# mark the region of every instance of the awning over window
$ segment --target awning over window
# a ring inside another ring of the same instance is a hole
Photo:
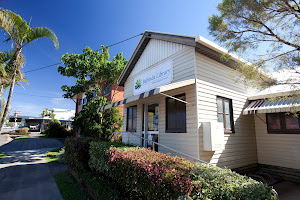
[[[190,85],[195,84],[195,79],[190,79],[188,80],[182,81],[166,85],[156,88],[147,92],[141,93],[140,95],[132,96],[122,100],[99,108],[98,111],[103,110],[105,110],[114,107],[124,104],[142,99],[148,97],[161,93],[167,91]]]
[[[289,112],[294,111],[300,109],[300,99],[298,98],[293,98],[291,99],[279,99],[272,101],[274,100],[259,100],[253,101],[244,109],[243,114],[245,115],[249,114],[264,113],[270,113]]]

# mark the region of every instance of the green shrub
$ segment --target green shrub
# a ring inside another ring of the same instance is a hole
[[[75,172],[77,177],[88,187],[90,191],[92,191],[93,195],[96,199],[115,200],[120,200],[129,199],[130,195],[126,195],[126,192],[121,189],[118,184],[109,179],[105,176],[102,176],[96,173],[91,171],[86,170],[79,173]]]
[[[17,129],[16,132],[17,133],[30,134],[28,133],[29,129],[28,127],[24,127],[24,128]]]
[[[245,176],[235,173],[228,169],[223,169],[207,165],[192,164],[188,161],[184,159],[152,151],[148,149],[134,147],[125,147],[121,144],[114,146],[108,143],[100,142],[92,142],[90,145],[90,155],[89,166],[100,174],[104,174],[108,176],[119,184],[123,186],[135,196],[142,199],[234,199],[274,199],[272,192],[272,188]]]
[[[192,182],[188,175],[189,174],[189,170],[192,164],[186,160],[178,157],[174,157],[168,154],[164,154],[152,151],[148,149],[136,147],[112,147],[108,148],[107,143],[98,143],[92,142],[90,149],[90,167],[94,169],[98,172],[107,175],[138,197],[144,199],[175,199],[191,192],[192,186]]]
[[[258,200],[271,199],[275,199],[272,193],[272,188],[260,182],[254,180],[246,176],[241,175],[228,169],[223,169],[208,165],[204,164],[194,164],[190,172],[190,177],[193,181],[193,185],[194,187],[192,193],[188,196],[192,199],[247,199],[251,200],[253,199]]]
[[[69,131],[65,129],[66,128],[62,126],[58,120],[52,120],[49,124],[48,128],[46,128],[48,129],[42,132],[42,133],[47,135],[48,137],[55,138],[64,138],[72,135],[73,134]]]
[[[88,162],[90,157],[89,150],[90,146],[90,142],[100,139],[96,138],[77,138],[73,137],[71,138],[67,138],[65,142],[65,158],[67,162],[73,169],[81,171],[84,170],[89,169],[89,167]]]

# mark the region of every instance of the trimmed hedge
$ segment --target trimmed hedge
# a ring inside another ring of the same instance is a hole
[[[29,129],[30,128],[25,127],[23,128],[18,129],[14,132],[24,134],[26,135],[30,133],[28,133]]]
[[[80,186],[86,191],[87,191],[90,196],[94,199],[116,200],[123,200],[130,199],[129,195],[124,194],[125,192],[119,188],[117,184],[106,177],[104,176],[99,176],[99,174],[88,170],[80,172],[81,173],[74,171],[70,170],[72,175],[76,179]]]
[[[192,164],[187,160],[169,155],[156,152],[147,149],[136,147],[116,147],[109,147],[108,143],[98,142],[92,142],[90,146],[90,157],[89,166],[101,174],[105,174],[124,187],[137,197],[143,199],[234,199],[274,199],[272,192],[272,188],[245,176],[240,175],[228,169],[222,169],[207,165]]]
[[[203,164],[194,164],[190,172],[190,177],[193,181],[194,187],[192,193],[188,197],[192,199],[246,199],[253,200],[251,199],[260,200],[271,199],[275,199],[272,192],[272,188],[267,185],[260,182],[254,180],[246,176],[241,175],[228,169],[223,169],[209,165]]]
[[[92,138],[77,138],[73,137],[71,138],[67,138],[65,141],[65,157],[69,166],[76,170],[81,171],[82,171],[89,168],[88,163],[90,156],[89,152],[90,146],[90,142],[97,140],[98,139]]]
[[[99,141],[99,138],[67,138],[65,142],[65,158],[69,166],[72,173],[76,178],[78,182],[90,195],[96,199],[112,199],[117,200],[135,199],[131,194],[124,190],[124,188],[112,180],[104,174],[100,174],[96,172],[91,170],[88,166],[88,161],[90,156],[89,151],[90,142],[95,141]],[[112,142],[103,143],[108,148],[113,145],[118,146],[125,146],[125,144]]]
[[[92,142],[90,150],[90,167],[94,169],[98,172],[107,175],[138,197],[144,199],[172,199],[190,193],[192,189],[192,181],[189,177],[189,172],[192,165],[189,161],[178,157],[174,157],[167,154],[158,153],[145,148],[133,147],[112,147],[108,148],[106,143],[98,142]]]

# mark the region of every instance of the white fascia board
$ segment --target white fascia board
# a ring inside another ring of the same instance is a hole
[[[235,59],[235,61],[244,63],[251,64],[251,63],[234,54],[229,52],[229,51],[213,42],[201,36],[196,36],[195,40],[196,42],[201,44],[213,50],[222,54],[227,54],[231,56],[234,61]]]
[[[254,100],[263,99],[272,98],[279,97],[288,96],[295,95],[295,92],[297,91],[289,91],[285,92],[281,92],[266,94],[256,95],[248,97],[248,100]]]

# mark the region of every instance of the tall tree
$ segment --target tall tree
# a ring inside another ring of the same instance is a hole
[[[217,7],[220,14],[209,17],[209,26],[210,34],[214,36],[217,40],[226,46],[231,52],[237,52],[247,58],[253,65],[247,63],[241,64],[236,66],[238,70],[242,72],[246,79],[260,87],[263,86],[268,86],[276,84],[299,84],[299,76],[295,79],[290,78],[279,82],[262,76],[261,70],[277,71],[283,69],[288,69],[298,75],[300,75],[300,69],[298,68],[300,61],[299,50],[300,52],[300,33],[300,6],[299,1],[291,0],[223,0]]]
[[[25,59],[22,53],[23,48],[34,41],[38,39],[43,37],[51,39],[53,41],[55,48],[59,47],[58,39],[53,31],[45,27],[35,27],[31,28],[29,23],[28,23],[19,15],[11,11],[0,8],[0,27],[5,33],[5,41],[7,42],[12,41],[13,50],[13,55],[7,64],[6,71],[9,71],[11,76],[10,83],[10,88],[9,93],[0,126],[0,130],[2,129],[10,104],[15,83],[18,78],[23,79],[23,76],[21,70],[24,64]]]
[[[87,104],[81,112],[74,117],[74,127],[80,129],[80,134],[84,136],[98,136],[104,139],[109,137],[117,128],[121,126],[120,119],[116,108],[104,111],[97,112],[98,108],[109,103],[105,97],[104,97],[101,85],[109,86],[115,83],[125,66],[127,62],[122,53],[118,54],[110,61],[109,48],[104,46],[102,46],[100,51],[93,51],[90,47],[86,47],[81,54],[64,54],[61,59],[65,66],[59,66],[58,71],[60,74],[68,77],[73,77],[77,79],[76,84],[72,86],[62,86],[62,89],[65,93],[63,98],[71,98],[75,94],[85,93],[87,97]],[[96,92],[97,97],[93,96]]]

